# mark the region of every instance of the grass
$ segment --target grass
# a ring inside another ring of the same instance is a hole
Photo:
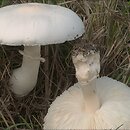
[[[11,92],[9,88],[10,87],[8,82],[13,69],[21,65],[22,56],[17,51],[23,47],[18,47],[0,46],[0,109],[0,130],[6,130],[29,129],[41,130],[42,128],[44,116],[46,115],[48,108],[52,101],[65,90],[75,83],[76,81],[74,74],[75,73],[71,58],[71,50],[74,43],[79,42],[78,40],[70,42],[60,45],[51,45],[42,47],[42,56],[47,58],[47,63],[41,63],[39,75],[37,84],[34,90],[27,96],[22,98],[18,98],[14,96]],[[41,2],[57,4],[70,8],[76,12],[83,20],[86,27],[86,32],[83,38],[86,43],[91,42],[98,45],[101,51],[101,76],[106,75],[113,78],[130,85],[130,50],[127,44],[129,40],[129,31],[128,27],[129,21],[129,14],[128,3],[124,1],[118,0],[94,0],[93,2],[90,0],[52,0],[48,1],[40,0],[0,0],[1,7],[7,5],[16,3],[29,2]]]

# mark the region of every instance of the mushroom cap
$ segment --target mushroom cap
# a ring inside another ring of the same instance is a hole
[[[3,44],[15,46],[18,45],[27,45],[31,46],[36,45],[42,45],[51,44],[62,43],[66,41],[73,40],[81,36],[84,32],[85,31],[83,23],[79,16],[71,10],[67,8],[55,5],[42,4],[38,3],[23,3],[25,4],[20,4],[12,5],[0,8],[0,43]]]
[[[56,99],[51,105],[49,109],[47,114],[44,119],[44,129],[116,129],[120,127],[119,129],[129,129],[130,127],[130,88],[124,84],[120,82],[107,77],[103,77],[96,79],[96,87],[95,91],[98,96],[100,99],[101,103],[101,107],[93,114],[87,112],[86,109],[87,105],[83,96],[81,87],[78,82],[73,86],[71,87],[62,94],[56,98]]]

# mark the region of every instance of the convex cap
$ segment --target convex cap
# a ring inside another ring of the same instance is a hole
[[[69,9],[67,8],[55,5],[51,5],[36,3],[27,3],[23,4],[20,4],[8,6],[1,8],[0,9],[0,40],[1,44],[12,45],[12,46],[21,45],[44,45],[49,44],[62,43],[66,41],[73,40],[81,36],[84,32],[84,26],[82,21],[78,16],[78,15]]]

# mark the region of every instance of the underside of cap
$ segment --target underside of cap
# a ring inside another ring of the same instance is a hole
[[[4,44],[13,46],[22,45],[32,46],[35,45],[42,45],[51,44],[62,43],[66,41],[73,40],[81,36],[84,32],[85,31],[83,22],[82,21],[76,13],[67,8],[55,5],[51,5],[36,3],[27,3],[23,4],[20,4],[7,6],[2,8],[0,8],[0,44]]]

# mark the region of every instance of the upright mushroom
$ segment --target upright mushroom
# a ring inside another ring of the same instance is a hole
[[[11,78],[10,79],[10,84],[12,84],[12,90],[16,95],[20,96],[24,96],[28,94],[34,87],[36,85],[39,67],[41,58],[40,51],[40,46],[43,45],[51,44],[62,43],[66,41],[73,40],[81,36],[84,32],[84,26],[82,21],[78,16],[78,15],[69,9],[67,8],[55,5],[51,5],[36,3],[26,3],[24,4],[20,4],[7,6],[2,8],[0,8],[0,43],[6,45],[15,46],[24,45],[24,51],[20,53],[24,54],[23,55],[23,62],[21,67],[14,70]]]

